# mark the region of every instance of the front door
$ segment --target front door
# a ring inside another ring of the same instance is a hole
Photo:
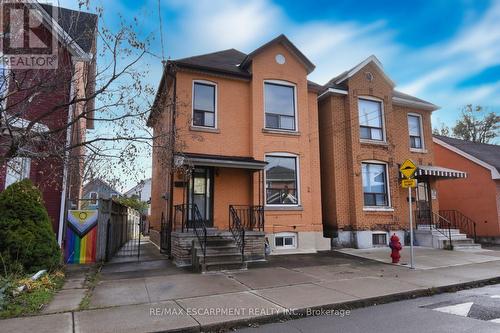
[[[432,210],[430,196],[430,186],[428,180],[419,180],[418,183],[416,192],[417,196],[416,209],[416,216],[418,224],[431,224],[432,216]]]
[[[189,204],[195,204],[198,208],[199,212],[207,227],[213,227],[213,169],[209,167],[195,167],[189,184],[188,199]],[[190,220],[192,219],[191,213],[189,214]]]

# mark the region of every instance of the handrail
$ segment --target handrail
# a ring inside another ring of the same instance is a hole
[[[250,231],[264,231],[264,226],[265,222],[264,217],[264,207],[260,205],[231,205],[233,208],[245,230]]]
[[[442,217],[443,216],[452,223],[453,228],[458,229],[463,232],[468,236],[473,237],[474,241],[477,242],[476,226],[476,222],[461,212],[457,210],[440,210],[439,213]]]
[[[181,219],[181,232],[187,231],[191,228],[196,235],[202,251],[203,255],[203,261],[205,261],[206,254],[207,240],[207,228],[199,210],[196,204],[182,204],[174,206],[174,218],[177,223],[179,216]]]
[[[451,230],[452,228],[452,224],[449,220],[437,213],[430,210],[425,210],[425,214],[421,215],[423,211],[415,210],[415,220],[417,225],[423,225],[427,226],[428,225],[432,233],[433,229],[448,239],[448,246],[450,250],[453,249]]]
[[[232,234],[234,239],[240,250],[242,258],[242,261],[244,261],[245,236],[245,229],[237,212],[234,205],[229,205],[229,229]]]

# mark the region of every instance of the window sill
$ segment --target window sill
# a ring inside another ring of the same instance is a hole
[[[364,206],[363,211],[368,212],[394,212],[394,208],[390,207],[365,207]]]
[[[288,206],[284,205],[279,206],[279,205],[274,206],[272,205],[265,205],[264,211],[303,211],[303,207],[300,205],[292,205]]]
[[[428,153],[428,150],[426,149],[420,149],[414,148],[410,148],[410,152],[419,153]]]
[[[190,130],[193,131],[205,132],[218,134],[219,132],[220,134],[220,129],[207,127],[194,126],[190,126]]]
[[[263,128],[262,131],[263,133],[270,134],[282,135],[289,136],[298,136],[302,135],[297,131],[272,129]]]
[[[366,139],[360,139],[360,143],[365,144],[375,145],[384,146],[389,146],[389,144],[385,141],[372,140]]]

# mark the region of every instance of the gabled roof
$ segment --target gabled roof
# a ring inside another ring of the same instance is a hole
[[[335,79],[334,84],[339,85],[343,82],[351,77],[357,73],[368,64],[372,63],[377,66],[380,71],[386,80],[393,86],[395,86],[395,84],[385,73],[383,67],[381,63],[375,55],[371,55],[363,61],[354,67],[343,73],[337,77]]]
[[[434,135],[434,142],[457,153],[466,158],[490,170],[492,174],[492,179],[500,179],[500,145],[476,143],[464,140],[438,135]]]
[[[84,52],[88,53],[92,51],[92,47],[95,40],[98,18],[96,14],[89,13],[81,11],[77,11],[61,7],[57,7],[47,4],[40,4],[40,5],[52,19],[53,12],[57,10],[57,22],[58,24]]]
[[[179,59],[171,61],[173,63],[180,66],[189,68],[211,70],[246,77],[250,77],[251,75],[248,71],[244,70],[239,66],[247,56],[246,54],[235,49],[229,49],[221,51]]]
[[[314,70],[315,66],[287,37],[283,33],[277,37],[253,51],[249,54],[247,56],[243,61],[240,66],[244,69],[248,68],[253,58],[260,53],[270,46],[278,43],[281,44],[290,51],[293,55],[297,57],[300,62],[306,67],[308,75]]]
[[[92,179],[83,186],[83,193],[88,192],[89,187],[90,187],[93,185],[97,185],[101,184],[104,187],[108,188],[110,191],[115,192],[120,195],[121,195],[121,192],[117,190],[112,186],[103,180],[99,178],[95,178],[93,179]]]
[[[395,85],[393,81],[388,77],[384,71],[381,63],[376,56],[372,55],[363,61],[350,69],[331,79],[324,85],[320,95],[321,97],[330,93],[334,93],[346,95],[348,92],[348,79],[354,75],[367,65],[371,63],[378,67],[384,78],[394,87]],[[434,104],[410,95],[394,90],[393,93],[393,104],[414,107],[421,109],[432,111],[439,109],[439,107]]]

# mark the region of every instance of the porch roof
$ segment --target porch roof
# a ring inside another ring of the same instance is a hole
[[[185,153],[183,154],[176,154],[175,158],[176,162],[176,165],[210,166],[215,167],[219,167],[236,168],[254,170],[263,170],[267,164],[265,161],[257,160],[252,157],[233,156],[219,155],[215,155],[191,153]]]
[[[438,166],[424,166],[422,165],[417,167],[416,176],[430,176],[448,179],[459,178],[467,178],[467,173],[462,171],[447,168]]]

